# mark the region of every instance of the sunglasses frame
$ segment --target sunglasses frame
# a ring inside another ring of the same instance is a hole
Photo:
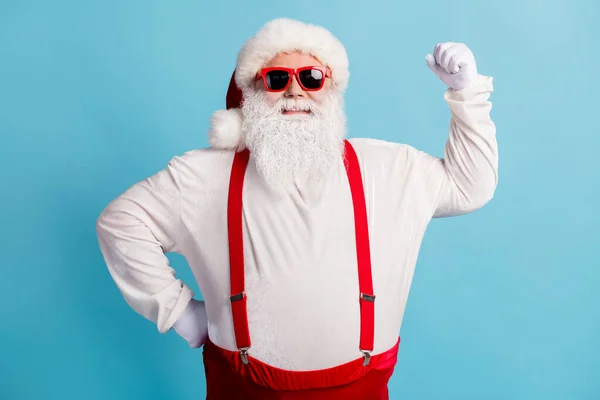
[[[270,92],[282,92],[288,89],[291,84],[293,76],[304,91],[317,91],[321,90],[324,86],[326,78],[330,78],[330,69],[325,66],[305,66],[293,69],[295,68],[278,67],[274,67],[262,68],[260,76],[257,77],[257,81],[262,78],[264,85],[265,89]],[[321,82],[321,85],[317,88],[308,88],[303,85],[299,76],[300,72],[313,69],[321,71],[324,77]],[[284,71],[289,74],[289,78],[287,84],[281,89],[276,90],[269,88],[266,82],[267,78],[267,73],[272,71]]]

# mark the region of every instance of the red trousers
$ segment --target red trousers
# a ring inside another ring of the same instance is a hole
[[[395,346],[382,354],[372,356],[368,366],[363,366],[363,357],[333,368],[313,371],[287,371],[270,366],[250,356],[249,363],[245,364],[241,361],[239,352],[229,351],[221,348],[209,341],[205,344],[203,354],[207,386],[207,400],[336,400],[340,399],[381,400],[388,400],[388,382],[394,371],[400,340]]]

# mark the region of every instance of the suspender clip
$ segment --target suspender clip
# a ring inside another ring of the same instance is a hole
[[[249,349],[249,347],[245,347],[247,348],[241,348],[240,351],[240,357],[242,361],[245,365],[249,364],[248,354],[247,353]]]
[[[363,366],[368,366],[370,362],[371,357],[370,352],[370,351],[361,350],[362,354],[363,352],[364,363],[363,361]]]

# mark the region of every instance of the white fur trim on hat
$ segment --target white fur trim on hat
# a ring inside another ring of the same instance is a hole
[[[349,77],[347,52],[341,42],[330,32],[322,27],[286,18],[279,18],[269,22],[260,29],[257,34],[245,43],[238,55],[235,79],[242,90],[252,85],[255,77],[262,67],[278,54],[296,51],[313,56],[330,69],[333,83],[339,90],[344,91],[347,87]]]
[[[214,113],[211,118],[211,127],[209,131],[209,143],[211,147],[221,149],[229,149],[238,148],[241,144],[241,128],[242,122],[240,109],[234,108],[235,109],[223,110],[219,110]]]

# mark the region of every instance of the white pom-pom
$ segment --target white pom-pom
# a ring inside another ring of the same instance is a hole
[[[209,136],[209,143],[211,147],[221,149],[236,149],[240,147],[242,141],[241,136],[242,118],[240,109],[234,108],[236,109],[223,110],[219,110],[214,113],[211,118],[211,127],[208,134]]]

